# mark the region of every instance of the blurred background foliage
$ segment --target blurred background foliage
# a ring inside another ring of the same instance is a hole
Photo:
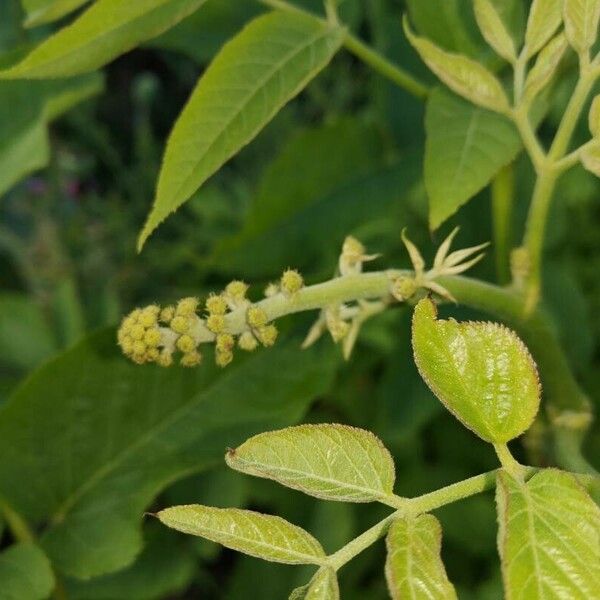
[[[166,33],[111,63],[103,73],[49,82],[0,82],[0,404],[2,462],[20,445],[19,420],[34,413],[39,421],[39,451],[48,454],[47,468],[62,473],[62,443],[50,438],[66,426],[83,462],[103,453],[102,414],[88,413],[83,398],[76,407],[64,395],[79,393],[66,374],[71,369],[97,370],[105,380],[107,396],[86,394],[86,402],[119,402],[119,394],[127,396],[126,427],[159,417],[161,402],[174,405],[192,389],[219,375],[206,364],[194,375],[154,376],[154,367],[129,367],[112,347],[112,333],[86,339],[90,332],[116,323],[132,306],[208,293],[236,276],[251,282],[255,296],[286,267],[299,268],[310,283],[331,276],[344,235],[353,234],[382,257],[373,267],[410,266],[399,236],[404,226],[428,256],[453,226],[459,224],[461,247],[493,239],[489,191],[483,191],[435,234],[429,234],[423,171],[424,105],[344,53],[268,126],[262,134],[223,169],[155,235],[139,256],[134,242],[150,206],[166,135],[199,76],[221,45],[262,9],[251,0],[208,0],[205,7]],[[408,308],[393,308],[367,325],[348,364],[325,339],[306,361],[294,349],[313,315],[289,318],[283,327],[292,339],[289,360],[277,349],[261,351],[262,368],[298,369],[296,386],[305,386],[275,415],[281,384],[272,372],[258,387],[275,398],[255,424],[249,414],[262,403],[240,369],[224,392],[197,414],[199,429],[205,413],[217,423],[200,445],[183,442],[164,473],[145,476],[141,458],[130,468],[142,493],[136,516],[146,507],[185,503],[251,507],[277,514],[308,528],[328,550],[336,549],[380,518],[383,508],[322,503],[276,485],[229,472],[220,458],[223,449],[267,425],[307,421],[341,422],[373,430],[393,452],[397,466],[398,494],[415,495],[496,466],[492,451],[453,420],[419,379],[411,357]],[[283,598],[311,575],[305,568],[279,566],[229,552],[210,543],[181,536],[151,522],[143,522],[143,551],[132,541],[129,555],[95,567],[69,560],[58,530],[42,535],[42,546],[55,564],[65,597],[86,600],[204,598]],[[561,181],[550,221],[544,295],[566,353],[596,405],[600,394],[600,209],[598,180],[579,167]],[[498,67],[475,27],[470,0],[345,0],[340,7],[345,22],[378,50],[435,85],[400,33],[400,15],[407,9],[417,30],[448,49],[461,51]],[[490,497],[478,496],[438,511],[444,529],[443,560],[463,599],[501,597],[494,507]],[[367,600],[387,597],[383,576],[384,544],[377,544],[340,573],[343,598]],[[63,22],[23,30],[23,10],[15,0],[0,1],[0,60],[6,64]],[[520,235],[532,183],[530,166],[521,154],[514,161],[517,194],[513,224],[514,240]],[[561,116],[572,86],[571,65],[567,64],[553,92],[543,139]],[[542,465],[548,458],[532,434],[516,453]],[[44,532],[48,513],[23,499],[24,510],[34,527]],[[492,249],[473,274],[489,280],[498,280]],[[219,410],[241,410],[239,430],[218,420]],[[523,22],[523,3],[511,2],[511,21],[518,32]],[[598,426],[589,438],[587,455],[600,456]],[[0,545],[7,550],[15,540],[0,518]],[[0,481],[20,485],[18,458],[13,473],[0,473]],[[131,383],[128,372],[139,372],[153,384]],[[120,493],[117,484],[98,495]],[[459,308],[449,311],[461,317],[472,314]],[[178,440],[193,436],[179,429]],[[301,2],[318,10],[318,1]]]

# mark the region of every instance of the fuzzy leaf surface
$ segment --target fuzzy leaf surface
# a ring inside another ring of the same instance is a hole
[[[516,52],[514,42],[494,4],[489,0],[475,0],[474,7],[475,15],[478,25],[483,36],[488,43],[496,52],[500,56],[510,62],[516,60]]]
[[[159,512],[156,516],[167,526],[187,534],[199,536],[234,550],[259,558],[270,561],[289,564],[320,564],[325,557],[325,553],[318,541],[306,531],[277,516],[267,515],[249,510],[233,508],[220,508],[198,505],[185,505],[168,508]]]
[[[530,57],[534,55],[544,46],[561,24],[562,18],[563,0],[534,0],[531,6],[526,29],[525,40],[528,51],[527,53]]]
[[[389,452],[378,438],[368,431],[337,424],[308,424],[260,434],[250,439],[236,449],[228,452],[226,459],[229,466],[244,473],[274,480],[284,485],[322,499],[350,502],[369,502],[383,499],[393,493],[395,472],[393,460]]]
[[[428,99],[425,118],[426,140],[424,171],[425,184],[429,198],[429,221],[431,229],[437,228],[490,182],[500,169],[514,160],[521,148],[521,141],[513,124],[502,116],[472,105],[441,88],[433,91]]]
[[[410,598],[414,600],[455,600],[457,596],[453,586],[448,579],[440,554],[442,533],[439,521],[432,514],[424,514],[416,517],[397,518],[392,524],[386,538],[387,555],[385,567],[385,573],[391,597],[395,600]]]
[[[565,32],[571,46],[578,52],[587,52],[592,47],[596,40],[598,31],[598,26],[600,18],[600,0],[564,0],[563,12],[565,28]]]
[[[4,78],[39,78],[66,77],[95,70],[148,39],[157,36],[199,8],[206,0],[137,0],[133,2],[123,2],[123,0],[98,0],[72,23],[57,32],[44,41],[20,62],[0,74]]]
[[[504,471],[499,472],[496,496],[499,521],[498,545],[502,561],[502,568],[506,598],[510,600],[584,600],[596,597],[600,588],[600,509],[571,474],[552,469],[546,469],[534,475],[527,483],[520,482]]]
[[[434,393],[461,422],[484,440],[493,443],[505,443],[521,434],[529,428],[538,410],[540,399],[540,387],[536,366],[526,347],[514,332],[499,324],[486,322],[461,322],[438,319],[435,304],[427,298],[420,301],[414,310],[412,339],[415,360],[421,376]]]
[[[238,35],[225,45],[204,74],[178,119],[169,138],[160,175],[154,204],[139,239],[139,248],[163,220],[192,196],[203,183],[230,158],[254,138],[285,104],[300,92],[329,62],[342,43],[344,29],[323,24],[314,18],[275,11],[252,20]]]
[[[339,586],[335,570],[329,567],[321,567],[308,584],[294,590],[289,596],[289,600],[339,600],[340,597]]]

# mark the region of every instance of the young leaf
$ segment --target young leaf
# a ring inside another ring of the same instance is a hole
[[[563,0],[534,0],[531,7],[528,19],[525,38],[525,42],[527,49],[527,55],[530,57],[536,54],[546,43],[551,37],[560,25],[562,20],[562,10]]]
[[[294,590],[289,596],[289,600],[339,600],[340,596],[339,591],[339,587],[335,570],[329,567],[321,567],[308,584]]]
[[[391,597],[395,600],[406,598],[440,600],[453,600],[457,597],[453,586],[448,579],[440,554],[442,530],[438,520],[432,514],[423,514],[416,517],[397,518],[391,526],[386,538],[387,555],[385,566],[386,578]]]
[[[580,158],[585,169],[597,176],[600,177],[600,140],[594,140],[592,144],[586,146],[582,149]]]
[[[224,47],[204,74],[175,125],[169,139],[159,179],[155,201],[139,239],[138,245],[140,249],[149,235],[167,216],[181,205],[225,162],[254,138],[284,105],[301,91],[329,62],[342,43],[344,30],[300,14],[273,12],[255,19],[239,34]]]
[[[284,485],[321,499],[349,502],[370,502],[384,499],[393,493],[395,474],[393,459],[378,437],[367,431],[342,425],[308,424],[257,435],[226,455],[227,464],[234,469],[252,475],[274,480]]]
[[[500,56],[509,62],[514,63],[517,59],[514,41],[503,22],[493,3],[489,0],[475,0],[474,9],[477,22],[483,36],[488,43],[496,52]]]
[[[537,57],[535,64],[527,76],[524,92],[524,98],[527,103],[531,103],[534,99],[546,86],[552,78],[568,46],[566,38],[563,32],[560,32],[546,45]]]
[[[591,104],[588,119],[589,130],[594,138],[600,137],[600,94],[595,96]]]
[[[557,598],[586,600],[597,597],[600,586],[600,509],[571,475],[554,469],[544,469],[526,483],[517,480],[504,471],[499,471],[496,495],[499,524],[498,545],[501,558],[505,592],[507,600]]]
[[[238,357],[225,371],[206,361],[199,370],[134,365],[124,360],[115,343],[115,331],[111,328],[84,340],[34,372],[0,409],[0,495],[33,524],[48,524],[40,530],[40,544],[61,572],[84,579],[127,567],[142,548],[140,515],[165,486],[185,475],[202,471],[220,459],[225,445],[236,445],[259,431],[283,427],[300,420],[310,400],[328,390],[337,364],[335,352],[325,346],[306,353],[299,349],[299,340],[283,341],[269,351]]]
[[[159,512],[156,516],[167,526],[185,533],[202,537],[243,553],[269,561],[291,564],[321,564],[325,554],[319,542],[307,532],[279,517],[242,509],[230,508],[217,508],[199,505],[185,505],[168,508]]]
[[[485,108],[499,112],[506,112],[509,107],[508,99],[502,85],[491,72],[477,62],[465,56],[444,51],[426,39],[417,36],[409,29],[408,20],[404,19],[404,28],[407,38],[429,68],[449,87],[456,93]]]
[[[428,98],[425,118],[426,140],[424,171],[424,179],[429,198],[429,222],[432,230],[437,228],[463,205],[488,184],[500,169],[515,159],[521,147],[521,141],[513,124],[502,116],[472,105],[443,89],[435,89]]]
[[[596,41],[600,16],[600,0],[564,0],[563,15],[566,35],[572,47],[579,53],[587,53]]]
[[[49,561],[45,554],[36,545],[29,543],[23,543],[12,546],[0,553],[0,597],[9,600],[43,600],[49,597],[54,587],[54,575]]]
[[[137,0],[133,2],[123,2],[123,0],[98,0],[72,23],[45,40],[20,62],[6,71],[0,72],[0,78],[39,78],[66,77],[97,69],[121,54],[125,53],[146,40],[158,35],[196,10],[206,0]]]
[[[461,422],[483,439],[491,443],[505,443],[521,434],[529,428],[538,410],[540,399],[540,386],[535,364],[527,349],[515,333],[500,324],[485,322],[460,322],[437,319],[436,308],[432,300],[426,298],[419,302],[414,310],[412,339],[416,364],[422,377],[434,393]]]
[[[89,1],[89,0],[20,0],[26,14],[25,27],[33,27],[58,20]]]

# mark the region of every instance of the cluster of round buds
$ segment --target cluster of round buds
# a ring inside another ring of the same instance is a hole
[[[123,319],[121,326],[118,331],[118,342],[124,353],[136,363],[141,364],[148,362],[156,362],[167,365],[171,363],[171,353],[165,353],[161,347],[162,343],[162,336],[158,324],[160,310],[158,306],[152,305],[142,309],[136,309]]]
[[[202,357],[197,349],[198,345],[196,330],[199,324],[199,319],[196,313],[199,303],[198,298],[188,297],[179,301],[176,306],[169,306],[163,309],[160,314],[160,320],[169,327],[165,334],[165,343],[163,351],[166,354],[172,354],[175,349],[179,350],[182,354],[180,362],[183,366],[191,367],[200,364]]]
[[[246,323],[251,331],[245,332],[252,336],[265,347],[274,346],[278,333],[276,327],[268,322],[268,317],[265,311],[261,307],[254,305],[250,305],[246,312]],[[243,343],[251,345],[250,337],[246,336]],[[240,339],[240,347],[242,347],[242,339]]]

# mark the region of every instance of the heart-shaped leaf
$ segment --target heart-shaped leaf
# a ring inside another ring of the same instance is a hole
[[[228,452],[226,460],[230,467],[245,473],[274,480],[284,485],[322,499],[350,502],[360,502],[383,501],[393,493],[395,474],[393,458],[377,437],[368,431],[337,424],[308,424],[260,434],[250,439],[236,449]]]
[[[270,561],[291,564],[320,564],[325,557],[325,553],[318,541],[306,531],[277,516],[267,515],[248,510],[232,508],[220,508],[198,505],[185,505],[168,508],[159,512],[156,516],[166,525],[181,532],[202,537],[243,553]]]
[[[486,322],[461,322],[437,319],[436,306],[431,299],[427,298],[420,301],[416,307],[413,318],[413,346],[416,364],[425,382],[450,411],[467,427],[487,442],[503,444],[520,435],[529,428],[538,410],[540,399],[540,386],[536,366],[526,347],[514,332],[499,324]]]

